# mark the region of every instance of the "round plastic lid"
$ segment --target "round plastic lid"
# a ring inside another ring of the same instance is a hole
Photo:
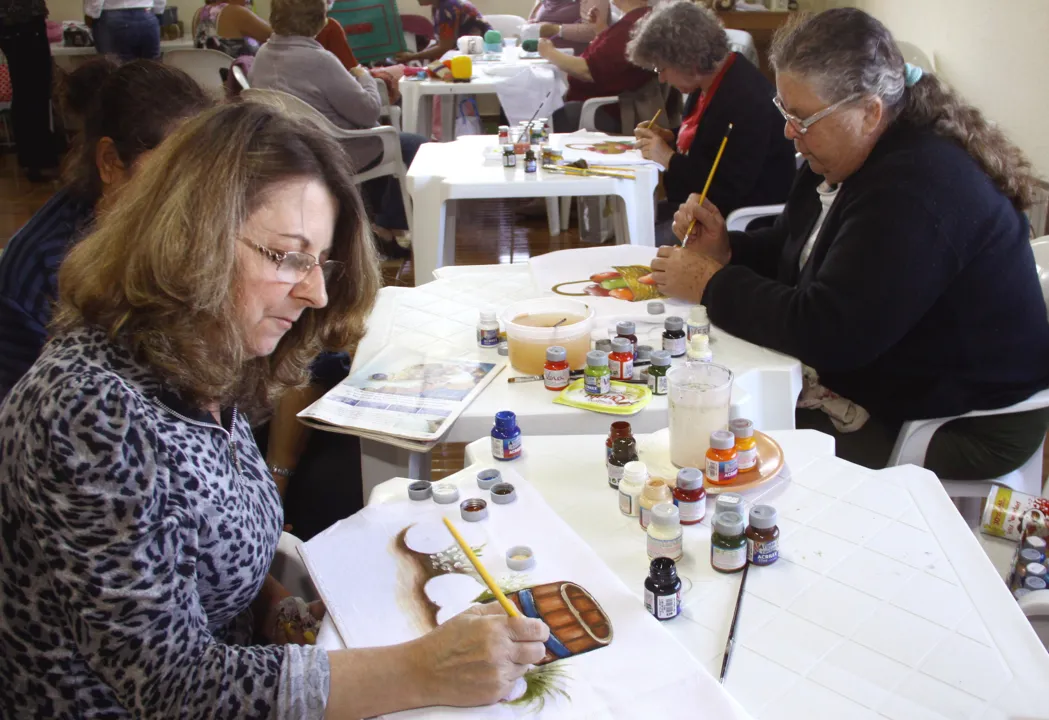
[[[647,313],[654,315],[658,315],[663,314],[665,310],[665,306],[663,302],[657,301],[650,301],[647,305]]]
[[[1040,537],[1032,535],[1026,538],[1024,542],[1025,549],[1031,549],[1040,550],[1044,552],[1047,546],[1046,540]]]
[[[508,504],[516,501],[516,491],[513,485],[504,481],[493,486],[490,491],[492,502],[496,504]]]
[[[725,512],[734,512],[739,513],[742,517],[744,505],[743,497],[738,494],[734,493],[722,493],[717,496],[715,507],[715,515]]]
[[[530,547],[523,545],[510,547],[506,552],[506,563],[508,568],[515,571],[522,571],[530,569],[535,566],[535,559],[533,551]]]
[[[714,530],[720,534],[731,536],[742,534],[744,529],[743,518],[738,512],[724,512],[716,516],[714,522]]]
[[[699,469],[686,467],[679,470],[677,475],[676,482],[677,487],[686,490],[694,490],[703,487],[703,474]]]
[[[651,520],[653,524],[663,526],[669,526],[678,525],[680,522],[678,507],[672,503],[666,502],[655,504],[651,511]]]
[[[620,337],[612,338],[612,353],[632,353],[632,349],[631,342],[626,338]]]
[[[587,353],[587,362],[588,366],[608,366],[608,354],[599,350],[595,350]]]
[[[595,341],[595,350],[591,352],[602,352],[607,353],[611,351],[611,340],[606,338]]]
[[[479,498],[470,498],[463,501],[460,505],[461,516],[464,521],[471,522],[477,522],[486,519],[488,516],[487,502]]]
[[[651,356],[654,351],[652,347],[648,345],[638,345],[636,349],[637,360],[642,361],[651,360]]]
[[[508,343],[505,341],[499,343],[497,347],[498,354],[504,356],[508,356]]]
[[[770,529],[776,526],[778,518],[777,510],[773,507],[768,505],[757,505],[750,510],[749,517],[750,525],[757,529],[764,530]]]
[[[735,444],[735,438],[733,434],[726,430],[716,430],[711,433],[710,440],[710,447],[719,450],[725,450],[733,448]]]
[[[684,321],[681,317],[675,316],[671,316],[666,319],[664,325],[666,331],[681,331],[684,326]]]
[[[738,418],[731,421],[729,425],[732,432],[738,438],[748,438],[753,436],[754,432],[753,422],[747,419],[742,418]]]
[[[1020,560],[1025,563],[1038,563],[1042,558],[1042,553],[1035,549],[1031,548],[1027,548],[1020,551]]]
[[[694,324],[700,325],[708,323],[708,316],[706,308],[704,305],[693,306],[690,312],[690,321]]]
[[[652,366],[669,366],[671,363],[671,355],[669,351],[661,350],[657,350],[652,353],[650,360]]]
[[[663,480],[657,479],[649,479],[644,486],[643,496],[651,500],[662,500],[670,497],[670,489]]]
[[[1048,587],[1046,581],[1043,577],[1031,576],[1024,579],[1024,588],[1032,591],[1039,590],[1044,590]]]
[[[1047,569],[1045,565],[1041,563],[1029,563],[1026,567],[1027,576],[1036,576],[1043,577],[1047,574]]]
[[[486,310],[482,310],[480,313],[480,318],[481,322],[496,322],[497,318],[495,311]],[[512,147],[511,145],[506,147]]]
[[[648,477],[648,473],[647,466],[642,461],[632,461],[624,464],[624,473],[622,481],[631,482],[640,484],[645,482]]]
[[[634,322],[630,321],[622,321],[617,323],[616,330],[619,335],[634,335],[636,327]]]
[[[552,362],[564,362],[567,357],[567,353],[566,348],[559,346],[549,346],[546,351],[546,360]]]
[[[441,504],[449,504],[458,501],[459,497],[459,490],[456,485],[449,483],[439,483],[432,486],[432,497],[435,502]]]
[[[432,486],[430,482],[425,480],[420,480],[411,483],[408,487],[408,495],[411,500],[425,500],[430,498],[432,494]]]
[[[699,352],[705,352],[709,347],[709,337],[705,334],[701,334],[693,335],[690,342],[690,345],[693,350]]]
[[[501,481],[501,474],[499,470],[493,469],[485,469],[477,473],[477,484],[482,489],[489,489],[494,485]]]

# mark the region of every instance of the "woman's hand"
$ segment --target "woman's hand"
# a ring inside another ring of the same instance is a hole
[[[519,678],[545,655],[544,643],[549,636],[549,628],[539,620],[524,618],[510,618],[496,602],[469,609],[412,643],[414,676],[408,678],[418,683],[428,704],[464,707],[492,704],[508,696]]]
[[[644,158],[659,163],[664,169],[668,168],[671,159],[675,153],[668,143],[673,141],[673,132],[657,127],[650,129],[639,125],[635,130],[635,136],[638,140],[636,145]],[[670,135],[670,140],[666,140],[666,134]]]
[[[552,42],[552,41],[544,37],[538,40],[537,52],[539,56],[545,59],[549,59],[551,55],[555,54],[559,52],[556,47]]]
[[[656,286],[662,293],[670,297],[684,300],[696,304],[702,303],[706,286],[713,275],[724,266],[706,254],[680,247],[658,247],[657,257],[651,261],[652,276]]]
[[[395,53],[394,60],[398,62],[403,64],[415,59],[415,54],[409,51],[402,51]]]
[[[603,32],[608,26],[607,21],[608,19],[607,12],[602,16],[597,7],[592,7],[588,12],[585,19],[587,23],[594,26],[598,33]]]
[[[707,199],[700,207],[698,194],[691,194],[687,200],[674,215],[673,232],[678,239],[683,241],[691,226],[692,230],[688,237],[687,249],[707,255],[721,265],[727,265],[731,259],[731,247],[724,219],[716,207]]]
[[[560,24],[554,23],[542,23],[540,26],[540,38],[551,38],[560,34],[562,28]]]

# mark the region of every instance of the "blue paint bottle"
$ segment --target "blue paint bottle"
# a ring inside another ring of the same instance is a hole
[[[496,460],[507,461],[520,457],[522,446],[522,436],[521,431],[516,422],[516,415],[511,411],[501,411],[496,413],[494,426],[491,432],[491,443],[493,456]]]

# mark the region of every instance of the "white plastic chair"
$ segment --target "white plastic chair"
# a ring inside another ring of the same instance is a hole
[[[376,83],[382,104],[380,118],[384,118],[388,120],[388,124],[399,131],[402,129],[401,120],[401,108],[391,103],[389,97],[388,90],[385,83],[376,79]]]
[[[250,84],[248,79],[241,66],[233,65],[231,68],[232,75],[242,91],[245,90],[250,89]]]
[[[1018,604],[1032,625],[1036,633],[1044,646],[1049,650],[1049,590],[1039,590],[1027,594],[1020,599]]]
[[[752,35],[748,32],[742,30],[726,29],[725,32],[728,38],[730,49],[741,54],[754,65],[760,68],[760,61]]]
[[[269,573],[293,595],[302,598],[308,602],[318,599],[318,594],[298,550],[303,543],[298,537],[286,532],[282,532]]]
[[[195,49],[178,49],[165,52],[163,56],[163,62],[184,71],[207,90],[220,98],[225,97],[225,88],[221,74],[221,70],[228,70],[234,61],[229,55],[215,50],[193,48]]]
[[[483,19],[495,30],[501,33],[504,38],[515,37],[519,37],[522,29],[527,23],[526,19],[521,16],[496,14],[495,15],[485,14]]]
[[[726,230],[731,231],[745,231],[752,221],[763,217],[776,216],[782,213],[786,204],[775,204],[771,205],[739,208],[731,213],[726,219]],[[796,153],[796,166],[799,170],[804,163],[804,158],[800,153]]]
[[[1044,442],[1032,456],[1018,469],[1004,476],[986,481],[953,481],[949,479],[940,479],[943,486],[970,525],[974,526],[979,520],[979,500],[987,497],[992,484],[1003,485],[1023,493],[1035,496],[1043,496],[1042,461]],[[956,418],[949,417],[905,422],[901,429],[888,464],[892,466],[906,464],[923,466],[928,447],[934,433],[945,423]],[[1027,399],[1009,407],[986,411],[975,411],[959,417],[971,417],[997,415],[1031,411],[1049,407],[1049,389],[1037,392]],[[1049,236],[1035,240],[1032,244],[1044,300],[1049,307]]]
[[[360,130],[347,130],[337,127],[312,106],[295,96],[279,90],[251,88],[242,92],[241,96],[246,100],[266,102],[281,107],[288,113],[311,121],[340,141],[355,140],[366,138],[379,138],[384,146],[381,161],[375,166],[355,174],[354,181],[358,184],[378,177],[391,176],[396,177],[400,187],[410,234],[411,233],[412,217],[411,199],[407,189],[406,180],[407,171],[402,158],[398,131],[393,127],[386,125]]]

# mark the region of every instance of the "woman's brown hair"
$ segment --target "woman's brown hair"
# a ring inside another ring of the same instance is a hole
[[[322,30],[326,22],[327,0],[273,0],[271,8],[270,21],[274,32],[280,35],[289,36],[300,36],[313,38]]]
[[[858,9],[837,8],[815,15],[804,15],[778,31],[773,42],[770,59],[777,72],[795,73],[813,83],[822,99],[830,104],[854,94],[882,97],[892,120],[931,129],[938,134],[954,141],[968,152],[1018,210],[1026,210],[1032,204],[1035,181],[1029,162],[1018,148],[974,106],[968,104],[948,85],[930,72],[924,72],[916,84],[907,88],[904,59],[889,30],[875,18]]]
[[[123,188],[119,204],[101,218],[94,232],[75,246],[59,269],[59,304],[52,327],[56,334],[83,325],[97,326],[128,347],[138,360],[152,367],[167,385],[198,406],[236,402],[248,408],[264,408],[285,389],[306,384],[309,364],[322,349],[343,349],[360,338],[380,284],[378,264],[348,157],[337,142],[315,126],[287,116],[276,107],[260,102],[244,102],[215,108],[184,124],[153,153],[132,182]],[[328,281],[328,306],[305,311],[269,357],[251,358],[234,310],[238,292],[252,292],[237,282],[236,247],[244,222],[278,183],[303,178],[320,180],[333,196],[338,210],[329,259],[345,262],[346,271],[339,280]]]
[[[110,58],[101,57],[86,62],[59,81],[61,104],[66,114],[80,121],[82,126],[66,159],[63,172],[65,184],[78,196],[94,204],[102,194],[102,184],[96,164],[96,146],[103,137],[110,138],[122,163],[129,169],[143,152],[154,149],[177,123],[213,106],[214,101],[196,81],[179,69],[149,60],[137,60],[120,65]]]

